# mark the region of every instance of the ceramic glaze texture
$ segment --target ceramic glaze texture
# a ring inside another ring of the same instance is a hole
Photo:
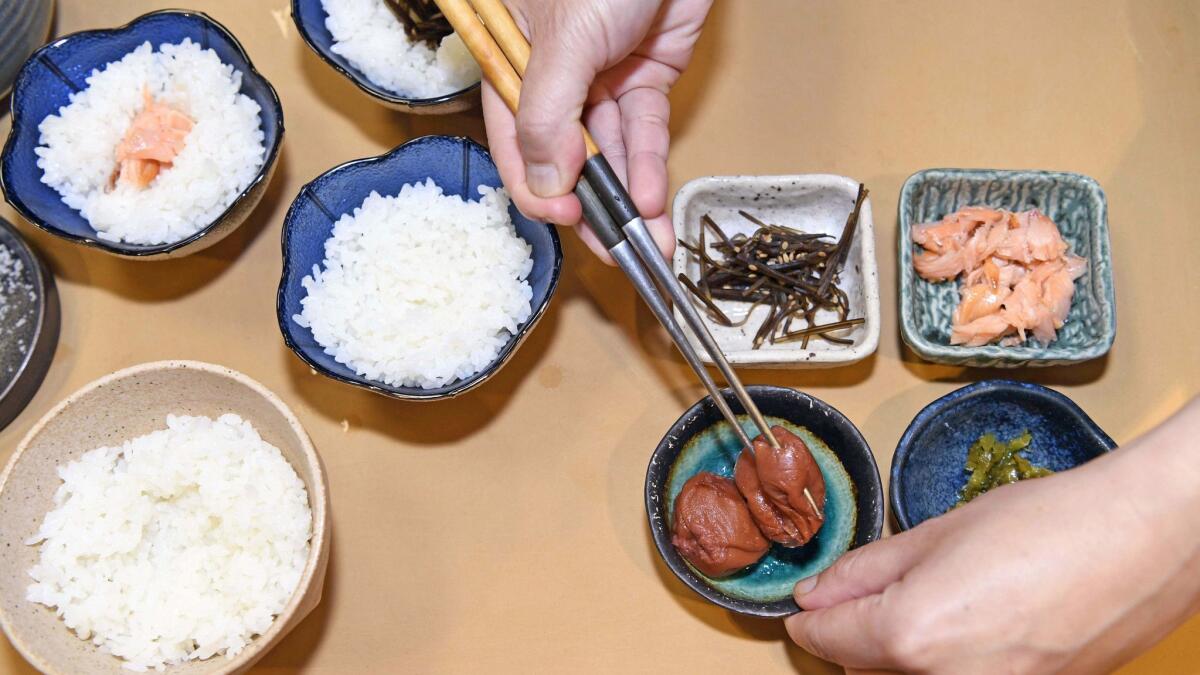
[[[22,270],[18,280],[0,280],[0,283],[16,283],[6,291],[4,312],[0,312],[0,429],[4,428],[23,410],[38,390],[52,361],[59,337],[60,321],[60,305],[54,277],[12,225],[0,217],[0,244],[21,262]]]
[[[883,491],[875,461],[864,438],[847,418],[828,404],[793,389],[753,384],[746,388],[769,422],[780,423],[807,440],[826,482],[826,522],[814,540],[791,551],[774,544],[765,558],[745,571],[717,581],[700,574],[685,561],[670,541],[674,500],[685,481],[700,470],[731,476],[739,447],[737,439],[709,397],[699,401],[674,423],[652,454],[646,477],[645,496],[652,537],[665,563],[682,582],[712,603],[739,613],[765,617],[781,617],[800,611],[790,593],[796,581],[826,568],[846,550],[877,539],[883,530]],[[743,417],[743,426],[751,436],[759,435]]]
[[[246,219],[262,197],[274,171],[284,133],[282,105],[270,83],[256,71],[240,44],[228,30],[202,13],[170,10],[143,15],[126,26],[109,30],[84,31],[58,39],[35,52],[23,66],[14,85],[12,100],[13,121],[0,164],[0,181],[7,201],[28,221],[52,234],[114,254],[140,259],[178,257],[197,252],[220,241]],[[39,143],[38,127],[44,118],[69,102],[69,95],[83,89],[91,72],[126,55],[147,40],[155,47],[187,38],[216,52],[222,62],[232,66],[243,74],[241,92],[259,104],[266,157],[256,177],[214,222],[183,240],[167,244],[139,245],[99,239],[96,232],[79,212],[67,206],[57,191],[42,182],[35,149]]]
[[[1064,395],[1039,385],[1000,380],[975,383],[955,391],[931,403],[917,415],[900,440],[893,458],[889,488],[893,512],[901,529],[907,529],[949,510],[954,506],[968,477],[964,467],[970,446],[985,434],[992,433],[1005,442],[1029,430],[1033,443],[1021,454],[1034,464],[1056,471],[1068,470],[1113,449],[1116,445],[1089,417]]]
[[[703,216],[708,214],[727,235],[750,234],[758,227],[739,214],[740,209],[764,221],[809,233],[824,233],[839,238],[857,197],[858,182],[847,177],[819,174],[784,176],[712,176],[689,181],[676,195],[672,212],[676,238],[697,245]],[[850,318],[866,318],[866,323],[838,335],[854,341],[852,345],[838,345],[814,338],[805,348],[798,342],[761,345],[757,350],[751,348],[754,336],[770,308],[759,307],[742,327],[724,327],[706,319],[706,324],[731,363],[746,367],[817,368],[853,364],[876,351],[880,333],[879,284],[874,244],[873,213],[869,197],[861,209],[857,232],[840,275],[840,285],[850,298]],[[695,280],[700,276],[699,261],[683,247],[677,247],[673,260],[673,271]],[[720,302],[734,322],[740,321],[749,307]],[[692,342],[706,363],[713,363],[696,339]],[[706,231],[706,243],[711,247],[716,237]],[[682,316],[676,311],[677,320],[683,323]]]
[[[0,3],[0,99],[4,98],[9,91],[21,65],[32,52],[47,39],[51,27],[54,4],[53,0],[6,0]]]
[[[937,362],[982,367],[1002,367],[1062,365],[1096,358],[1108,352],[1116,335],[1115,304],[1106,201],[1103,191],[1093,179],[1077,174],[1057,172],[944,169],[932,169],[916,173],[905,182],[899,204],[899,262],[901,331],[904,340],[920,357]],[[1088,258],[1088,272],[1075,283],[1076,290],[1066,323],[1053,343],[1042,345],[1033,340],[1012,348],[993,345],[974,347],[949,345],[952,314],[959,301],[957,282],[930,283],[919,277],[911,264],[917,249],[909,234],[914,225],[935,221],[969,204],[1018,211],[1039,208],[1057,224],[1072,253]]]
[[[533,266],[527,278],[532,290],[531,315],[501,350],[493,362],[469,378],[458,380],[439,388],[397,387],[366,379],[325,352],[309,328],[298,325],[291,317],[300,313],[306,292],[300,281],[324,260],[324,246],[338,218],[358,207],[372,191],[385,196],[398,194],[402,186],[431,179],[446,193],[474,201],[479,200],[478,186],[501,187],[499,173],[486,149],[468,138],[429,135],[403,144],[386,155],[349,162],[328,171],[303,187],[288,211],[283,224],[284,265],[277,296],[277,319],[286,344],[316,371],[334,379],[393,397],[416,400],[434,400],[457,396],[485,382],[507,362],[544,313],[557,286],[562,263],[561,243],[553,226],[526,218],[511,204],[510,212],[517,234],[532,247]]]
[[[301,37],[313,52],[332,68],[353,83],[360,90],[385,106],[400,111],[415,114],[448,114],[463,111],[477,106],[480,101],[480,84],[476,83],[462,90],[431,98],[422,99],[404,97],[376,85],[344,57],[332,51],[333,38],[325,24],[327,15],[320,0],[292,0],[291,7],[292,18]]]
[[[108,446],[163,428],[167,414],[205,415],[213,418],[232,412],[250,422],[266,441],[277,447],[305,484],[313,519],[311,549],[295,593],[265,634],[257,637],[235,658],[216,657],[166,668],[171,675],[230,674],[244,672],[320,603],[330,548],[328,497],[323,466],[305,431],[285,404],[260,384],[235,371],[205,363],[176,361],[145,364],[113,373],[84,387],[49,412],[23,439],[0,478],[0,626],[17,649],[37,670],[54,675],[81,673],[112,675],[128,673],[117,659],[76,636],[50,608],[24,600],[30,580],[25,571],[38,559],[39,549],[24,543],[36,532],[61,482],[55,468],[94,448]]]
[[[823,507],[825,521],[814,539],[802,547],[788,549],[775,543],[759,562],[743,571],[721,579],[705,578],[713,587],[732,597],[759,602],[775,602],[789,597],[796,582],[826,568],[849,548],[855,529],[855,488],[849,476],[832,450],[820,439],[806,429],[778,417],[767,417],[768,424],[783,426],[806,442],[820,469],[825,483],[826,495]],[[680,454],[672,468],[666,490],[668,522],[673,524],[675,500],[686,481],[703,470],[732,479],[736,461],[742,450],[741,443],[727,422],[722,421],[691,439]],[[759,435],[751,419],[743,415],[738,419],[746,433],[752,437]]]

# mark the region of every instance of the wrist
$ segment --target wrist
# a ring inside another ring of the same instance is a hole
[[[1200,529],[1193,525],[1200,517],[1200,398],[1192,400],[1170,418],[1153,430],[1122,447],[1113,453],[1105,468],[1110,488],[1119,490],[1130,509],[1141,514],[1142,526],[1158,530],[1164,539],[1169,538],[1177,549],[1191,556],[1200,556]]]

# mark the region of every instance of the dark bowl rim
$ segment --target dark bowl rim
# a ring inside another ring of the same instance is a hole
[[[327,170],[303,185],[298,191],[283,220],[281,237],[282,257],[282,268],[276,294],[276,316],[285,345],[313,370],[336,381],[371,391],[394,399],[423,402],[454,398],[470,391],[486,382],[503,368],[546,312],[559,283],[563,262],[563,253],[557,229],[552,225],[545,223],[553,246],[554,260],[545,299],[538,305],[493,361],[468,379],[460,380],[450,390],[433,393],[420,393],[417,388],[400,388],[357,377],[349,377],[333,372],[309,357],[293,338],[291,317],[286,315],[284,298],[292,268],[291,256],[289,252],[294,213],[300,198],[307,194],[314,198],[313,185],[352,166],[385,162],[415,146],[437,139],[454,141],[468,149],[472,146],[482,151],[490,160],[491,156],[487,148],[470,137],[432,134],[412,139],[383,154],[346,161]]]
[[[37,321],[27,350],[13,377],[0,392],[0,405],[2,405],[27,373],[39,344],[43,340],[49,327],[51,306],[54,302],[50,296],[58,293],[54,277],[45,261],[39,256],[20,233],[18,229],[4,218],[0,218],[0,230],[7,232],[16,243],[19,249],[16,253],[25,260],[33,263],[34,292],[37,297]],[[0,423],[1,430],[6,424]]]
[[[481,88],[482,80],[462,89],[430,98],[407,98],[386,90],[370,81],[364,76],[360,77],[338,63],[317,44],[300,18],[300,0],[290,0],[290,11],[292,19],[302,40],[319,58],[365,93],[372,97],[393,105],[410,107],[415,109],[435,107],[467,96]]]
[[[929,362],[956,364],[979,358],[991,359],[1000,364],[1017,365],[1021,364],[1040,365],[1073,364],[1100,358],[1109,353],[1115,341],[1117,330],[1115,280],[1111,273],[1111,234],[1108,219],[1108,200],[1102,185],[1090,176],[1079,172],[1043,169],[1014,169],[973,167],[930,167],[914,171],[903,181],[897,203],[897,262],[899,267],[897,303],[902,305],[905,297],[912,294],[911,266],[904,266],[905,252],[908,248],[907,232],[913,223],[905,224],[905,206],[911,203],[916,186],[929,175],[939,173],[975,176],[982,174],[1001,174],[1008,180],[1042,176],[1060,177],[1080,182],[1088,187],[1099,200],[1101,212],[1097,223],[1105,241],[1110,271],[1104,280],[1104,293],[1101,299],[1106,306],[1107,320],[1104,327],[1104,333],[1096,343],[1088,347],[1075,349],[1057,348],[1052,345],[1039,351],[1050,353],[1035,354],[1025,353],[1029,346],[1006,347],[995,344],[972,347],[936,344],[923,337],[915,326],[914,317],[901,306],[899,311],[901,339],[920,357]],[[948,354],[940,351],[951,347],[954,353]],[[1089,259],[1089,271],[1093,263]]]
[[[55,21],[58,11],[57,3],[53,0],[49,0],[50,12],[47,23],[47,30],[39,39],[40,42],[45,43],[52,37]],[[13,82],[8,85],[4,88],[0,88],[0,101],[6,98],[11,92],[15,83],[15,75]]]
[[[921,409],[906,428],[898,442],[892,457],[888,489],[888,499],[899,531],[905,531],[913,527],[904,504],[901,477],[906,468],[914,442],[934,418],[970,398],[986,393],[1009,390],[1016,390],[1049,399],[1068,413],[1110,453],[1118,444],[1077,404],[1063,393],[1039,384],[1008,379],[988,379],[972,383],[954,390],[930,402]]]
[[[644,500],[651,537],[661,560],[674,575],[694,592],[715,605],[742,615],[764,618],[781,618],[801,611],[792,596],[769,602],[756,602],[729,596],[703,582],[690,568],[669,542],[670,533],[664,516],[657,524],[653,515],[665,506],[665,500],[658,500],[659,492],[652,483],[657,461],[669,452],[676,454],[663,470],[668,478],[679,453],[690,439],[678,439],[672,448],[668,443],[674,432],[690,418],[700,414],[711,397],[705,396],[687,409],[668,429],[651,454],[647,468],[644,486]],[[745,387],[752,397],[758,394],[790,396],[809,403],[809,408],[824,411],[842,423],[851,433],[855,452],[862,452],[870,471],[870,484],[878,495],[877,506],[870,514],[858,514],[855,533],[866,530],[867,535],[862,546],[881,538],[885,519],[883,486],[877,460],[861,431],[845,414],[830,404],[808,393],[787,387],[764,384],[752,384]],[[862,489],[856,485],[856,493],[861,495]],[[863,515],[870,515],[869,522]],[[852,544],[851,550],[858,547]]]
[[[19,70],[10,97],[11,128],[0,157],[0,187],[8,203],[26,220],[42,230],[67,240],[123,257],[139,258],[163,255],[182,249],[196,242],[217,228],[271,172],[281,148],[285,129],[283,107],[276,90],[270,82],[255,66],[240,42],[226,27],[203,12],[193,10],[165,9],[143,14],[119,27],[78,31],[59,37],[34,51]],[[22,122],[17,103],[23,96],[29,69],[48,51],[76,38],[88,36],[107,36],[131,31],[144,21],[162,15],[171,15],[197,18],[228,40],[248,67],[238,71],[261,82],[270,96],[270,101],[277,114],[275,142],[270,143],[262,165],[252,181],[245,187],[222,213],[200,230],[179,241],[134,249],[126,248],[124,244],[103,240],[98,237],[74,235],[60,229],[33,213],[10,187],[9,172],[10,161]]]

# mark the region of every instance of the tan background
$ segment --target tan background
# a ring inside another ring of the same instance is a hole
[[[700,393],[620,274],[597,263],[575,239],[564,236],[567,264],[551,310],[504,372],[463,399],[433,404],[399,403],[314,376],[281,343],[274,310],[281,218],[300,185],[338,162],[379,153],[415,136],[437,132],[483,136],[478,113],[444,118],[408,117],[377,106],[308,51],[294,31],[286,0],[192,0],[234,32],[283,99],[288,135],[274,182],[252,220],[219,246],[182,261],[142,264],[126,262],[21,227],[54,267],[63,301],[63,329],[55,363],[30,408],[0,435],[0,461],[41,414],[76,388],[112,370],[150,360],[181,358],[211,361],[243,371],[282,395],[307,426],[328,467],[333,504],[334,545],[325,603],[263,662],[263,672],[500,672],[606,670],[673,672],[833,671],[788,644],[781,624],[740,618],[704,603],[672,577],[655,554],[645,520],[642,491],[646,458],[666,428]],[[1011,373],[1065,390],[1121,443],[1152,426],[1200,390],[1200,357],[1196,345],[1200,240],[1200,5],[1192,0],[1024,0],[1019,2],[726,0],[715,9],[693,65],[674,95],[672,187],[706,174],[832,172],[863,180],[873,191],[882,288],[883,328],[879,353],[861,365],[825,372],[746,372],[746,380],[799,387],[835,404],[862,428],[886,476],[893,448],[909,419],[926,403],[968,381],[1006,373],[926,365],[901,348],[896,320],[895,212],[903,178],[921,168],[946,166],[1063,169],[1095,176],[1108,193],[1119,308],[1119,337],[1109,358],[1076,367]],[[57,32],[113,26],[170,2],[60,0]],[[1199,619],[1127,668],[1128,673],[1200,673]],[[0,671],[28,672],[20,657],[0,639]]]

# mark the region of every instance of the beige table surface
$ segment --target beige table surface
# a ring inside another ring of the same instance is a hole
[[[292,405],[325,458],[333,501],[333,552],[324,604],[261,663],[263,672],[355,673],[584,671],[674,672],[833,671],[788,644],[781,624],[740,618],[707,604],[676,580],[658,559],[648,533],[641,492],[648,455],[665,430],[701,392],[623,279],[566,235],[563,281],[544,320],[501,375],[462,399],[432,404],[400,403],[317,377],[284,347],[274,316],[281,220],[300,185],[337,163],[382,152],[410,138],[434,132],[484,137],[478,113],[441,118],[409,117],[377,106],[312,54],[296,35],[285,0],[192,0],[235,33],[284,101],[287,137],[277,174],[257,212],[239,231],[213,249],[180,261],[142,264],[120,260],[47,236],[22,223],[22,229],[52,264],[62,297],[63,329],[54,364],[31,406],[0,435],[0,461],[39,417],[77,387],[115,369],[157,359],[200,359],[236,368],[265,383]],[[832,371],[746,372],[746,381],[802,388],[836,405],[860,426],[886,475],[892,450],[907,423],[922,406],[968,381],[1007,374],[1064,390],[1121,443],[1150,427],[1200,391],[1200,357],[1197,350],[1200,230],[1200,5],[1193,0],[1059,0],[1048,2],[725,0],[715,8],[692,67],[674,94],[672,188],[706,174],[832,172],[860,179],[872,189],[882,286],[883,326],[879,354],[859,365]],[[916,169],[947,166],[1061,169],[1097,178],[1108,194],[1119,309],[1119,337],[1109,358],[1070,368],[1008,372],[925,365],[900,346],[896,313],[895,213],[899,186]],[[118,25],[169,2],[61,0],[56,32]],[[1126,669],[1128,673],[1200,673],[1200,621],[1193,621]],[[0,639],[0,671],[27,672],[29,667]]]

